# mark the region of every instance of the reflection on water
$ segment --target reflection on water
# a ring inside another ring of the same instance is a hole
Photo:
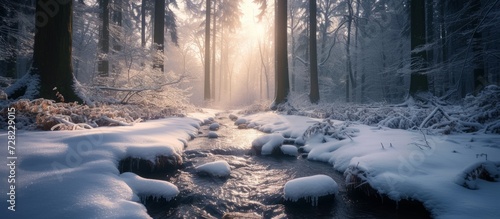
[[[406,218],[413,218],[413,212],[409,211],[405,212],[399,211],[392,207],[383,206],[362,198],[353,198],[346,193],[344,181],[342,174],[334,171],[332,167],[324,163],[311,162],[302,158],[288,157],[253,156],[246,154],[250,147],[252,140],[263,134],[254,130],[237,130],[227,118],[218,132],[220,138],[214,139],[199,137],[190,142],[185,152],[183,168],[172,174],[153,177],[166,180],[176,185],[181,192],[177,198],[167,206],[160,206],[146,205],[151,216],[155,218],[221,218],[225,212],[253,212],[266,218]],[[295,204],[285,203],[282,197],[283,187],[287,181],[298,177],[308,176],[317,174],[325,174],[331,176],[339,185],[339,193],[334,200],[316,207],[303,203]],[[194,167],[214,160],[226,160],[231,166],[231,175],[228,179],[202,176],[196,175]],[[415,217],[422,218],[428,215],[421,215]],[[207,129],[200,136],[206,135]]]

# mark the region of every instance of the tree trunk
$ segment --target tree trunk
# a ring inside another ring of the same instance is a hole
[[[410,85],[409,94],[412,96],[420,92],[428,92],[428,79],[423,69],[428,66],[427,65],[426,51],[414,52],[414,50],[426,44],[425,29],[425,1],[421,0],[411,0],[410,12],[411,24],[411,63],[412,71],[410,81]]]
[[[347,34],[346,39],[347,37],[346,46],[346,75],[347,73],[346,80],[346,102],[350,102],[351,100],[351,92],[350,94],[351,89],[356,89],[355,88],[355,83],[352,71],[351,57],[350,50],[350,44],[353,14],[352,5],[352,1],[348,1],[348,7],[349,15],[347,25]],[[352,84],[352,88],[351,87]]]
[[[165,0],[155,0],[154,15],[154,32],[153,41],[155,45],[157,53],[155,58],[153,67],[155,68],[159,68],[163,73],[164,69],[163,59],[164,49],[164,37],[165,15]]]
[[[204,82],[204,100],[209,100],[211,99],[210,90],[211,92],[210,85],[210,20],[211,6],[210,1],[212,0],[206,0],[206,9],[205,30],[205,55],[204,59],[205,61],[204,66],[205,64],[205,72],[204,77],[205,75]]]
[[[316,104],[318,103],[320,98],[319,93],[318,77],[317,58],[317,54],[316,31],[317,27],[316,16],[316,0],[309,0],[309,7],[310,15],[309,19],[310,33],[309,39],[310,57],[310,93],[309,95],[311,103]]]
[[[211,74],[212,72],[211,81],[211,85],[212,83],[211,90],[211,96],[215,101],[216,97],[216,91],[215,93],[216,83],[215,79],[216,77],[216,35],[217,29],[216,24],[217,26],[216,19],[216,10],[217,0],[214,0],[212,19],[213,18],[212,43],[212,45],[211,49],[212,53]]]
[[[146,0],[142,0],[141,9],[141,45],[144,49],[145,48],[146,42],[146,19]]]
[[[108,58],[109,50],[109,0],[100,0],[101,17],[102,21],[101,31],[99,40],[100,52],[98,64],[98,70],[99,76],[104,77],[110,76],[109,75],[109,62]]]
[[[287,50],[287,0],[276,0],[275,3],[275,76],[275,82],[276,90],[275,99],[272,108],[276,109],[277,105],[287,102],[287,97],[289,93],[289,77],[288,73]]]
[[[478,94],[487,84],[487,77],[485,76],[484,59],[484,54],[482,34],[480,30],[474,32],[472,40],[473,61],[474,71],[473,69],[474,85],[474,94]],[[471,9],[473,21],[471,27],[474,31],[477,26],[480,25],[480,21],[479,17],[481,12],[481,1],[471,1]]]
[[[40,78],[40,89],[39,96],[43,98],[69,102],[77,101],[81,103],[81,99],[76,94],[73,88],[74,82],[74,78],[72,70],[72,29],[73,1],[67,1],[63,4],[50,0],[37,0],[36,9],[36,27],[34,47],[34,55],[33,70],[32,74],[38,74]],[[55,96],[58,91],[64,98]]]

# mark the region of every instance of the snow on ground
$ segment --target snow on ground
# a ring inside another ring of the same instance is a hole
[[[231,174],[231,170],[230,166],[226,161],[222,160],[220,161],[216,161],[207,163],[200,165],[195,168],[198,173],[209,174],[207,175],[218,177],[227,177]]]
[[[324,196],[338,194],[338,186],[336,182],[330,177],[326,175],[315,175],[313,176],[303,177],[294,179],[287,182],[284,187],[284,199],[295,202],[302,198],[310,201],[313,206],[318,206],[318,198]]]
[[[281,148],[282,153],[288,155],[297,157],[299,153],[298,152],[298,148],[294,145],[282,145]]]
[[[498,174],[500,163],[500,135],[485,134],[481,133],[467,134],[435,135],[424,132],[393,129],[355,124],[350,124],[349,128],[356,131],[355,137],[339,140],[321,135],[312,136],[303,148],[308,153],[308,159],[330,163],[335,169],[345,173],[347,183],[352,183],[353,176],[366,180],[370,186],[394,200],[407,199],[415,199],[421,201],[428,210],[438,218],[496,218],[500,213],[498,206],[498,198],[500,194],[500,182],[490,182],[471,176],[468,183],[476,185],[478,189],[472,190],[460,185],[465,172],[487,160],[496,164],[484,164],[485,168],[495,169]],[[268,132],[278,133],[286,137],[295,137],[300,138],[306,129],[316,120],[307,117],[279,115],[271,112],[240,117],[257,129]],[[489,170],[490,175],[494,174],[495,170]]]
[[[10,167],[6,165],[0,165],[0,192],[6,200],[8,189],[11,185],[15,185],[15,212],[8,211],[6,203],[0,210],[1,218],[150,218],[144,206],[140,203],[139,195],[154,195],[171,198],[175,194],[174,188],[166,184],[139,178],[128,174],[120,174],[117,168],[119,161],[127,157],[143,158],[155,162],[158,155],[175,156],[181,153],[187,140],[195,136],[202,120],[187,118],[170,118],[135,124],[130,127],[106,127],[89,130],[52,132],[46,131],[16,131],[16,151],[17,159],[12,160],[15,164],[15,184],[9,184],[7,180],[9,175]],[[0,150],[0,156],[4,159],[9,156],[7,148]],[[0,142],[7,142],[8,137],[6,132],[1,132],[0,137]],[[202,119],[203,115],[199,113],[198,117]]]
[[[125,182],[139,198],[146,199],[151,196],[154,199],[158,199],[163,198],[167,201],[171,200],[179,194],[179,191],[177,187],[171,183],[161,180],[148,179],[140,177],[134,173],[126,172],[121,174],[122,178]]]
[[[284,138],[281,134],[267,134],[269,135],[264,135],[252,141],[252,148],[258,152],[263,155],[271,155],[275,149],[281,146],[285,139]]]

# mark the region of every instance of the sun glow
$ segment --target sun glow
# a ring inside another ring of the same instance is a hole
[[[265,35],[265,26],[264,21],[259,21],[257,17],[260,13],[260,11],[259,6],[255,4],[252,0],[246,0],[242,2],[241,8],[243,15],[241,19],[242,25],[242,29],[246,36],[250,38],[257,39],[261,39],[266,36]]]

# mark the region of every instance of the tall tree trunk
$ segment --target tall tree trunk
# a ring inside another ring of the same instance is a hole
[[[434,5],[433,0],[426,0],[426,33],[426,41],[429,45],[430,44],[434,43],[435,39],[434,38]],[[436,74],[429,74],[428,76],[429,88],[430,92],[434,95],[436,95],[436,86],[438,85],[437,80]],[[427,66],[431,67],[435,64],[434,57],[434,49],[428,49],[427,52]]]
[[[206,0],[206,9],[205,30],[205,53],[204,58],[205,62],[204,63],[205,67],[204,82],[204,100],[209,100],[211,99],[210,90],[211,92],[210,85],[210,22],[211,4],[210,0]]]
[[[4,76],[14,78],[16,78],[17,74],[16,66],[17,58],[17,51],[15,47],[18,44],[16,36],[15,38],[16,32],[20,32],[18,20],[15,16],[18,16],[16,12],[20,10],[17,2],[9,6],[6,2],[0,4],[0,22],[0,41],[9,44],[4,49],[8,50],[8,56],[1,60],[0,61],[0,68],[4,68],[3,71],[5,72]]]
[[[310,93],[309,95],[311,103],[317,104],[320,98],[319,94],[318,73],[317,53],[316,32],[317,28],[316,15],[316,0],[309,0],[309,9],[310,15],[309,19],[310,33],[309,39],[310,57]]]
[[[146,42],[146,7],[146,0],[142,0],[141,9],[141,45],[144,49],[145,48]]]
[[[227,79],[226,76],[227,70],[226,66],[227,60],[224,53],[223,42],[224,44],[224,28],[223,30],[224,25],[221,25],[220,36],[220,54],[221,58],[219,61],[219,78],[218,95],[218,99],[221,100],[221,96],[222,90],[226,88],[227,83],[228,82],[223,79]]]
[[[70,102],[76,101],[81,102],[81,100],[76,94],[73,87],[74,83],[74,78],[72,70],[72,29],[73,1],[67,1],[63,4],[50,0],[37,0],[36,9],[36,31],[35,33],[33,70],[32,74],[38,74],[40,77],[40,89],[39,96],[48,99],[53,99],[61,101]],[[55,96],[58,91],[64,98]]]
[[[277,105],[287,102],[287,98],[289,93],[289,82],[287,54],[287,0],[276,0],[275,3],[275,76],[275,84],[276,88],[275,99],[272,108],[276,109]]]
[[[98,64],[98,72],[100,76],[105,77],[109,76],[109,59],[108,61],[109,48],[109,0],[100,0],[100,4],[102,24],[101,27],[99,42],[100,52]]]
[[[159,68],[163,73],[164,69],[163,59],[164,53],[164,37],[165,15],[165,0],[155,0],[154,15],[154,32],[153,41],[156,47],[157,54],[154,61],[154,68]]]
[[[211,85],[212,83],[211,90],[211,95],[214,100],[216,99],[216,91],[215,93],[216,83],[215,79],[216,77],[216,38],[217,26],[216,28],[217,23],[216,16],[216,12],[217,0],[214,0],[213,10],[212,19],[213,17],[212,42],[212,47],[211,49],[212,53],[211,74],[212,72],[211,81]]]
[[[473,69],[474,85],[474,93],[477,94],[486,86],[487,82],[487,78],[485,74],[484,61],[484,54],[482,34],[480,30],[476,30],[473,35],[472,41],[473,61],[474,71]],[[471,1],[471,9],[473,21],[471,27],[474,31],[480,23],[479,17],[481,12],[481,1]]]
[[[428,80],[427,76],[424,71],[427,66],[427,59],[425,50],[418,52],[414,52],[414,50],[421,46],[425,45],[426,41],[425,28],[425,1],[421,0],[411,0],[410,12],[411,24],[411,60],[412,64],[411,65],[412,69],[409,93],[412,96],[420,92],[428,92]]]
[[[350,51],[351,32],[352,22],[354,15],[353,16],[352,1],[350,0],[348,2],[348,7],[349,15],[347,25],[347,34],[346,39],[347,37],[346,46],[346,75],[347,73],[346,80],[346,102],[350,102],[351,100],[351,90],[355,89],[355,83],[352,70],[351,56]],[[352,89],[351,87],[352,84]]]

